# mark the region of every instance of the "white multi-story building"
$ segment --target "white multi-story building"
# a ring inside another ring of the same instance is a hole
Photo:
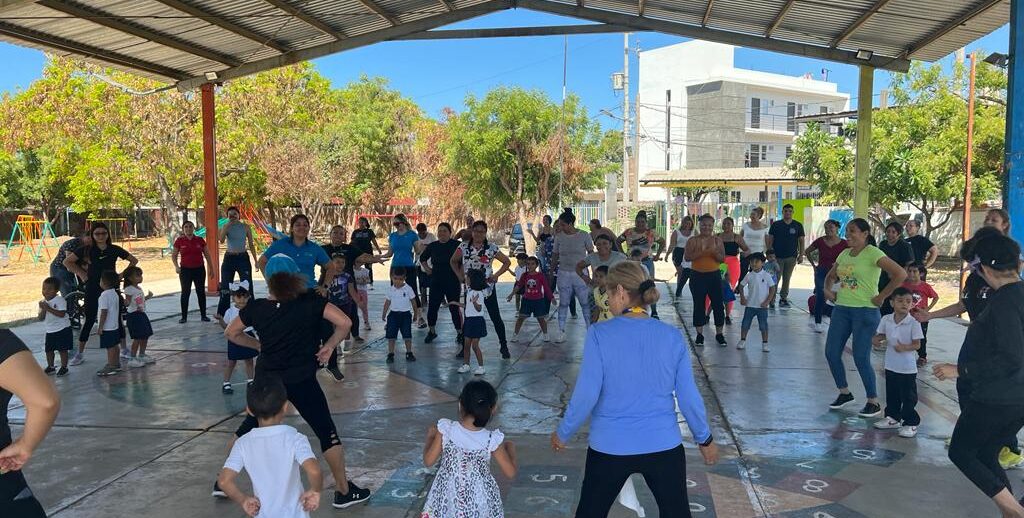
[[[734,46],[696,40],[639,53],[639,81],[637,107],[637,176],[641,179],[651,172],[707,169],[768,168],[781,166],[804,125],[795,120],[799,116],[847,111],[849,107],[849,95],[839,92],[836,84],[811,78],[810,74],[798,77],[734,68]],[[735,202],[767,202],[777,199],[779,192],[753,186],[726,188],[726,199],[708,201]],[[656,187],[639,187],[640,201],[665,200],[665,189]],[[813,197],[814,187],[789,187],[783,193],[784,198]]]

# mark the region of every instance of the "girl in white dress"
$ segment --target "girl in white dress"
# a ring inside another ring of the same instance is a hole
[[[496,410],[497,394],[493,386],[484,380],[473,380],[465,385],[459,399],[459,421],[442,419],[428,430],[423,458],[426,466],[431,466],[440,459],[440,464],[423,509],[422,518],[451,518],[467,516],[497,518],[504,517],[499,487],[489,469],[492,456],[504,475],[510,479],[515,477],[517,470],[515,449],[512,441],[505,441],[503,432],[485,428]]]

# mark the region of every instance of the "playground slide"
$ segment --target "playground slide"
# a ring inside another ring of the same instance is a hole
[[[208,230],[204,227],[195,231],[195,235],[201,237],[205,238]],[[220,218],[217,225],[219,229],[223,227],[229,220],[229,218]]]

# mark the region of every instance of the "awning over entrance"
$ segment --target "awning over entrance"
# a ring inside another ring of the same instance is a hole
[[[645,186],[670,188],[679,187],[719,187],[742,186],[773,187],[799,185],[804,186],[813,184],[798,179],[790,172],[784,171],[779,167],[760,167],[757,168],[684,169],[651,172],[639,180]]]
[[[814,0],[577,0],[573,2],[546,0],[0,0],[0,40],[129,70],[189,90],[207,82],[218,82],[383,41],[424,37],[473,37],[618,31],[652,31],[879,68],[905,71],[911,59],[934,61],[1009,22],[1009,0],[845,0],[839,3]],[[463,20],[517,7],[587,20],[603,26],[514,29],[490,29],[425,32]]]

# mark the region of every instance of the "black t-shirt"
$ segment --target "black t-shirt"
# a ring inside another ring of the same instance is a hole
[[[432,270],[432,284],[439,285],[450,283],[457,283],[457,277],[450,265],[450,261],[456,250],[459,246],[460,242],[450,238],[447,242],[436,241],[427,245],[420,257],[421,264],[425,264],[427,260],[431,260]]]
[[[926,237],[919,235],[906,238],[905,240],[911,247],[915,260],[923,263],[926,260],[928,252],[934,246],[934,243]]]
[[[335,246],[330,244],[322,245],[329,258],[333,258],[335,254],[340,253],[345,255],[346,259],[346,265],[345,272],[354,276],[354,269],[357,258],[363,255],[363,251],[353,244],[348,244],[344,244]]]
[[[299,382],[315,375],[317,368],[316,354],[320,341],[319,332],[327,300],[313,292],[307,292],[292,301],[282,303],[266,299],[256,299],[249,302],[239,313],[239,317],[246,326],[252,326],[260,339],[261,347],[257,363],[257,371],[279,375],[285,383]]]
[[[881,250],[885,253],[887,257],[896,262],[899,266],[904,267],[914,262],[915,258],[913,250],[908,242],[901,239],[891,246],[887,239],[882,239],[877,246]],[[885,287],[890,281],[888,274],[883,269],[879,281],[879,290]]]
[[[963,304],[966,309],[971,321],[975,321],[987,306],[992,289],[987,283],[982,276],[973,271],[967,278],[962,296]]]
[[[788,224],[783,220],[777,220],[770,226],[769,233],[772,237],[772,248],[777,258],[782,259],[797,257],[800,238],[805,236],[804,228],[800,222],[793,220]]]
[[[74,252],[76,256],[88,262],[87,270],[88,278],[87,284],[91,286],[98,287],[100,274],[105,271],[116,271],[116,264],[118,259],[127,259],[130,254],[125,250],[119,246],[114,244],[109,244],[106,248],[101,250],[98,246],[88,246],[79,248]]]
[[[372,242],[376,237],[376,236],[373,230],[369,228],[360,228],[353,231],[351,235],[351,241],[353,245],[364,253],[373,253]]]
[[[24,351],[29,351],[26,346],[10,329],[0,329],[0,364],[15,354]],[[0,388],[0,451],[12,443],[12,434],[9,426],[7,414],[9,403],[12,398],[12,393]]]

